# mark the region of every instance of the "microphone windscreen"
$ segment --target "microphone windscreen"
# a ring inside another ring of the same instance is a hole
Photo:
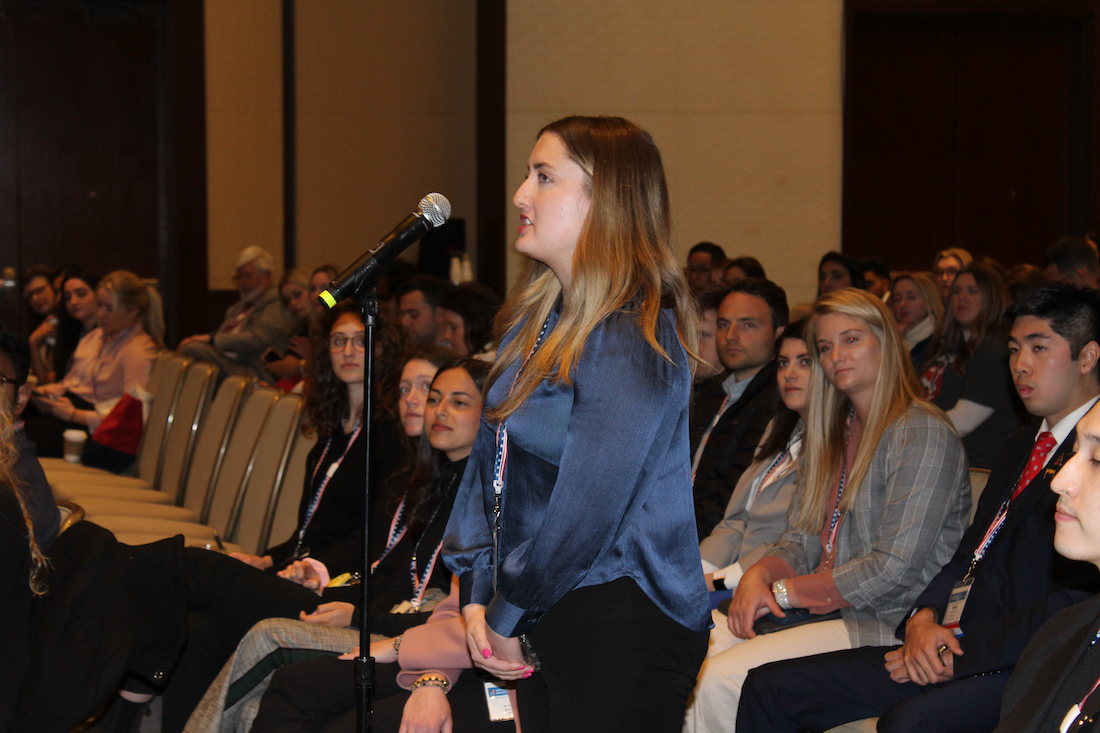
[[[449,219],[451,212],[451,205],[448,199],[442,194],[432,192],[421,199],[418,206],[419,210],[424,217],[432,224],[433,228],[439,227]]]

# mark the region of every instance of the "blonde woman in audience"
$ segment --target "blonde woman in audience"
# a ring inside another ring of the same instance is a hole
[[[517,250],[529,258],[524,276],[497,318],[502,337],[488,385],[485,414],[448,529],[446,562],[459,577],[468,642],[475,663],[494,674],[526,673],[516,685],[525,731],[676,731],[706,645],[710,620],[696,542],[688,444],[688,406],[691,387],[691,358],[698,332],[696,309],[670,246],[669,202],[660,155],[650,135],[622,117],[569,117],[542,128],[513,202],[520,211]]]
[[[949,300],[952,283],[959,272],[973,261],[973,257],[966,249],[958,248],[950,248],[937,253],[933,261],[932,274],[940,291],[941,297],[945,302]]]
[[[919,369],[944,312],[943,302],[936,284],[927,274],[916,272],[909,272],[897,276],[892,285],[890,303],[899,328],[915,368]]]
[[[288,337],[289,346],[285,354],[281,354],[272,349],[263,357],[267,363],[267,369],[279,382],[279,386],[286,390],[292,389],[305,376],[306,365],[310,351],[310,344],[308,336],[311,319],[315,312],[310,300],[310,283],[308,270],[292,269],[284,275],[279,286],[279,294],[286,309],[297,322],[296,328]]]
[[[749,670],[768,662],[860,646],[891,643],[896,626],[917,595],[952,555],[969,518],[970,490],[966,459],[961,443],[943,414],[920,396],[904,343],[882,300],[866,292],[846,289],[819,297],[809,321],[806,340],[814,363],[798,489],[791,505],[787,530],[775,546],[741,578],[727,617],[733,645],[724,650],[714,645],[700,675],[684,730],[698,733],[733,730],[741,689]]]
[[[111,273],[100,281],[95,291],[98,326],[81,339],[74,354],[72,367],[62,380],[36,389],[34,398],[35,414],[25,414],[26,436],[36,444],[39,456],[58,457],[63,455],[62,433],[68,428],[93,432],[117,400],[133,386],[145,387],[156,353],[163,346],[164,324],[160,296],[132,272],[120,270]]]

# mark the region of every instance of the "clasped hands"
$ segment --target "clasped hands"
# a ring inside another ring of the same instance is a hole
[[[902,647],[890,651],[885,654],[885,667],[894,681],[899,683],[912,682],[922,686],[944,682],[954,678],[953,661],[955,656],[961,656],[963,652],[960,643],[951,631],[937,623],[930,608],[921,608],[906,624],[905,641]]]
[[[480,604],[467,604],[462,610],[466,626],[466,638],[470,654],[474,664],[503,680],[525,679],[533,673],[533,668],[524,662],[520,642],[517,637],[504,637],[494,631],[485,621],[485,606]]]

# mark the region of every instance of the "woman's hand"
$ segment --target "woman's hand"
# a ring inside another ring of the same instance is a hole
[[[64,397],[51,394],[49,397],[34,397],[33,400],[36,406],[42,411],[66,422],[78,422],[76,413],[78,412],[69,398]]]
[[[485,621],[485,606],[478,604],[468,604],[462,610],[466,624],[468,648],[475,665],[504,680],[512,680],[529,677],[534,669],[523,662],[519,639],[514,637],[503,637],[491,629]]]
[[[450,706],[445,692],[438,686],[422,686],[413,691],[405,705],[399,733],[451,733],[453,724]]]
[[[745,572],[732,599],[727,620],[730,632],[738,638],[750,639],[756,636],[753,627],[754,621],[770,612],[781,618],[785,615],[774,599],[770,586],[772,581],[767,570],[759,564],[755,564]]]
[[[260,557],[246,553],[234,552],[229,556],[261,570],[264,570],[273,566],[273,561],[271,556],[267,555]]]
[[[306,588],[313,590],[319,595],[323,593],[322,579],[317,570],[312,563],[304,561],[296,561],[276,574],[280,577],[289,580]]]
[[[281,359],[267,364],[265,369],[278,379],[285,379],[301,375],[301,360],[297,356],[287,355]]]
[[[352,617],[355,607],[352,603],[341,602],[332,602],[319,605],[313,613],[307,615],[304,611],[300,612],[300,620],[308,623],[335,628],[343,628],[351,625]]]

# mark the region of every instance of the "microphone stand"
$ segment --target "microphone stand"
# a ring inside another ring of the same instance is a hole
[[[360,652],[355,661],[355,681],[357,693],[357,730],[361,733],[370,733],[373,729],[372,712],[375,672],[375,659],[369,655],[370,643],[369,589],[370,569],[370,522],[372,489],[370,485],[371,469],[374,366],[375,328],[378,314],[377,288],[373,281],[368,287],[361,287],[352,296],[360,305],[363,311],[362,322],[365,327],[365,358],[362,427],[365,455],[363,534],[363,559],[361,579],[362,594],[360,620]]]

